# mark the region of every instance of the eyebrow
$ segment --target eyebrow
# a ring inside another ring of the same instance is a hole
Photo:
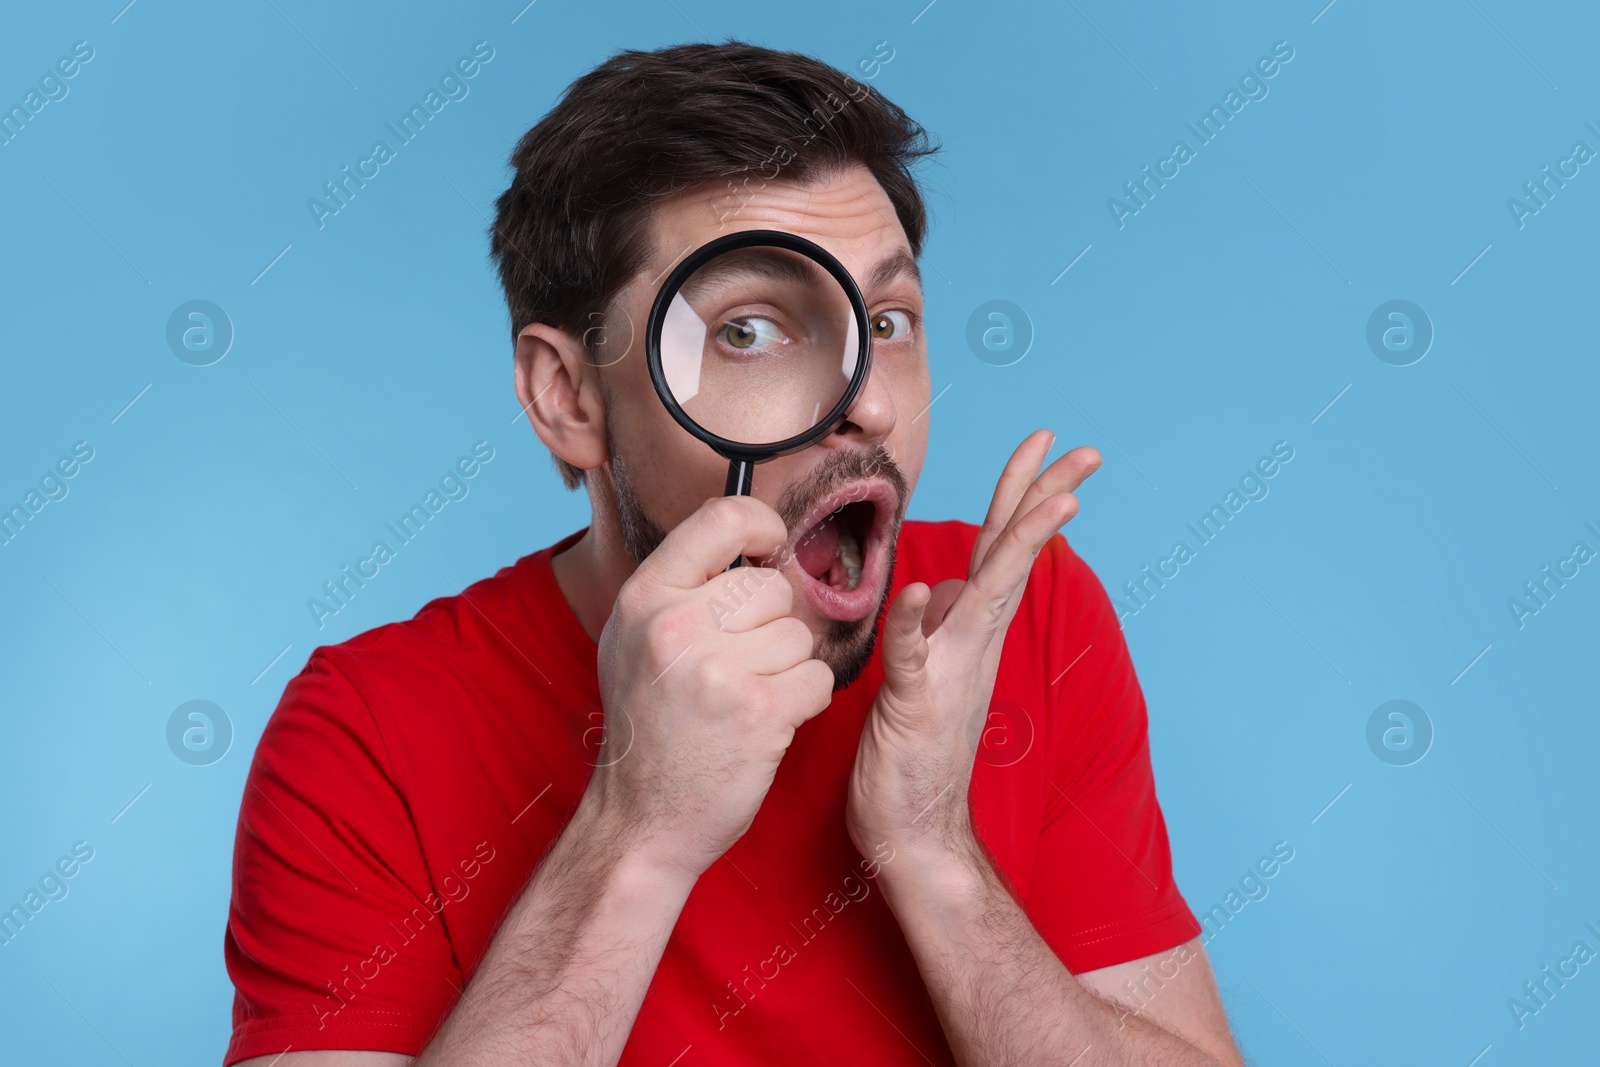
[[[688,297],[737,275],[752,275],[782,282],[803,283],[812,279],[805,264],[786,255],[757,246],[752,248],[724,255],[696,272],[684,283],[681,292]],[[864,289],[869,292],[885,287],[899,278],[908,277],[921,290],[922,277],[915,258],[908,249],[901,248],[878,262],[867,273]]]
[[[865,288],[870,291],[884,287],[899,277],[909,277],[920,289],[922,285],[921,273],[915,258],[907,249],[901,248],[875,265],[867,274]]]
[[[688,297],[736,277],[753,276],[780,282],[803,284],[813,280],[813,276],[805,264],[790,255],[760,245],[723,255],[697,270],[685,282],[679,292]]]

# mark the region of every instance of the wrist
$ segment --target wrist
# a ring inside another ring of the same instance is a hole
[[[980,900],[993,876],[991,864],[969,823],[962,827],[954,827],[936,835],[931,834],[895,848],[895,861],[884,865],[882,879],[886,900],[898,915],[906,909],[936,908],[940,910],[963,910],[967,903]]]
[[[640,887],[664,901],[676,901],[680,908],[703,871],[685,863],[681,854],[677,854],[651,833],[649,822],[610,803],[596,776],[589,784],[563,836],[573,836],[587,848],[593,847],[603,853],[614,883],[627,888]]]
[[[904,858],[901,868],[916,868],[922,873],[933,874],[946,865],[970,861],[983,854],[973,827],[964,783],[950,783],[925,803],[919,798],[906,803],[897,799],[891,803],[878,802],[866,789],[853,792],[847,807],[847,828],[856,847],[866,855],[866,845],[874,844]]]

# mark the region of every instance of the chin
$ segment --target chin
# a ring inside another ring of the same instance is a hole
[[[864,633],[851,633],[847,635],[832,634],[818,642],[815,657],[828,664],[834,674],[833,688],[835,692],[846,688],[857,680],[870,660],[876,644],[874,628],[867,628]]]

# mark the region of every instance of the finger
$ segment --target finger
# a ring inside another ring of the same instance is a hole
[[[883,637],[884,646],[882,660],[885,682],[897,696],[913,697],[922,691],[924,683],[923,671],[927,655],[927,643],[923,628],[923,620],[933,592],[925,583],[915,582],[905,587],[894,599],[885,618]]]
[[[764,502],[751,497],[717,497],[707,501],[671,531],[637,570],[646,583],[683,590],[696,589],[721,572],[740,554],[761,558],[776,552],[787,540],[787,530],[777,512]]]
[[[786,671],[761,680],[766,683],[769,696],[777,705],[791,708],[790,726],[795,729],[831,705],[835,677],[832,668],[820,660],[809,658]]]
[[[1101,454],[1093,447],[1081,446],[1064,454],[1051,463],[1028,486],[1006,524],[996,536],[1002,534],[1013,524],[1033,509],[1041,500],[1058,493],[1074,493],[1102,464]],[[982,558],[975,558],[969,574],[981,567]]]
[[[988,511],[980,528],[969,565],[969,574],[977,570],[992,543],[1008,526],[1020,500],[1038,472],[1054,442],[1054,435],[1048,430],[1040,429],[1029,435],[1018,447],[1009,458],[995,489]]]
[[[1036,557],[1050,537],[1077,513],[1078,501],[1072,494],[1061,493],[1051,496],[1040,502],[995,541],[978,571],[971,575],[946,614],[944,630],[953,630],[979,642],[985,642],[1008,626]]]
[[[930,600],[922,621],[922,630],[925,635],[931,635],[939,626],[965,583],[965,579],[948,579],[935,584],[932,588]]]
[[[736,635],[727,647],[743,668],[757,675],[779,675],[812,657],[815,641],[813,633],[805,623],[791,616],[772,621],[761,627]]]
[[[790,615],[793,603],[793,589],[786,577],[777,568],[746,566],[731,569],[708,580],[702,587],[718,629],[732,633],[741,633],[757,629],[777,619]]]

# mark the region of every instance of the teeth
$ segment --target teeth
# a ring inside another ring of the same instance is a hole
[[[862,567],[861,548],[855,536],[851,533],[841,531],[839,536],[838,559],[844,566],[849,590],[857,588],[861,579]]]

